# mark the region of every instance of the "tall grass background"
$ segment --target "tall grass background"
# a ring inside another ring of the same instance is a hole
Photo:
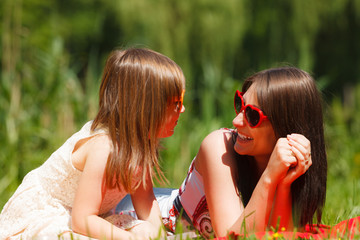
[[[235,89],[241,88],[243,79],[253,72],[284,63],[297,66],[313,73],[324,96],[324,107],[325,131],[329,166],[326,204],[323,215],[323,223],[332,225],[342,220],[360,215],[360,73],[359,46],[350,44],[359,40],[360,2],[354,0],[334,1],[330,4],[326,0],[312,1],[275,1],[274,6],[268,2],[227,0],[219,1],[152,1],[140,0],[111,2],[106,0],[68,2],[64,5],[61,1],[19,0],[3,0],[0,4],[1,14],[0,125],[0,210],[14,192],[27,172],[41,165],[63,142],[96,114],[100,79],[105,59],[110,50],[120,46],[135,46],[148,47],[165,54],[176,61],[183,69],[187,79],[187,88],[184,103],[187,110],[181,116],[174,135],[162,141],[161,164],[170,184],[162,187],[179,187],[185,176],[190,163],[197,152],[203,138],[213,130],[223,127],[231,127],[234,114],[232,99]],[[339,62],[336,50],[329,52],[325,45],[340,47],[347,58]],[[331,31],[334,24],[337,30],[348,35],[333,39],[337,34]]]

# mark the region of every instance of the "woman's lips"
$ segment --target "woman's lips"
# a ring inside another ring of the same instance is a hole
[[[247,142],[252,140],[254,139],[238,132],[237,135],[237,141],[240,142]]]

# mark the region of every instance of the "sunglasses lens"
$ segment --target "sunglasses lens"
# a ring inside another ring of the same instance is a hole
[[[237,93],[235,96],[235,110],[237,114],[241,112],[242,105],[243,105],[242,99]]]
[[[260,119],[260,113],[256,110],[255,110],[250,107],[246,107],[245,112],[246,117],[249,123],[253,128],[255,126],[259,123]]]

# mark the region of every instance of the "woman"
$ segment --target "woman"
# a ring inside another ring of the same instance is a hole
[[[236,91],[234,101],[236,116],[233,121],[234,129],[223,129],[212,132],[203,141],[197,155],[191,165],[187,177],[178,192],[174,190],[170,199],[158,200],[161,209],[163,205],[172,206],[167,217],[173,230],[175,221],[179,213],[205,237],[215,236],[220,237],[225,236],[230,232],[239,233],[263,231],[270,227],[284,227],[289,230],[302,227],[311,222],[315,214],[317,222],[321,222],[321,215],[325,200],[327,165],[324,140],[321,99],[314,80],[308,73],[293,67],[285,67],[265,70],[246,79],[241,92]]]

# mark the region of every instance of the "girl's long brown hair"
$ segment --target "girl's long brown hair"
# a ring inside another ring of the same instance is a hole
[[[99,128],[106,129],[113,144],[113,149],[107,160],[104,184],[107,188],[122,187],[128,192],[132,192],[141,184],[145,184],[145,180],[148,175],[155,176],[162,182],[165,178],[158,163],[158,149],[159,145],[158,136],[166,117],[166,109],[170,101],[180,97],[182,92],[185,88],[185,79],[181,68],[173,61],[167,57],[154,51],[147,49],[130,48],[125,50],[115,50],[109,56],[104,69],[99,94],[99,110],[92,124],[91,130]],[[135,178],[142,181],[134,181]]]
[[[313,216],[316,214],[317,223],[321,221],[322,210],[325,203],[327,174],[327,158],[325,150],[321,96],[312,77],[306,72],[294,67],[283,67],[281,68],[274,68],[260,72],[246,79],[243,85],[242,91],[246,92],[252,84],[255,86],[258,102],[261,108],[267,116],[272,125],[277,138],[285,137],[289,134],[296,133],[304,135],[311,143],[311,151],[312,165],[307,172],[292,183],[291,188],[293,203],[294,224],[301,226],[313,222]],[[247,204],[255,187],[257,180],[253,178],[255,169],[254,161],[248,156],[238,156],[244,159],[238,160],[238,173],[237,182],[244,204]]]

